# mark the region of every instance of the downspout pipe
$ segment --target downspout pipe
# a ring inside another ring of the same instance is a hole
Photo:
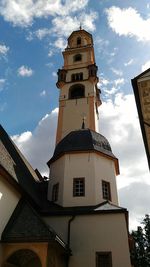
[[[70,239],[71,225],[72,221],[75,219],[75,215],[74,215],[69,219],[68,224],[68,231],[67,244],[68,248],[70,248]],[[66,267],[69,267],[69,259],[70,255],[68,255],[66,265]]]

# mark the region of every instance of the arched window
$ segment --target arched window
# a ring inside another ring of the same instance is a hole
[[[82,55],[80,54],[76,54],[74,57],[74,62],[79,61],[83,60],[82,59]]]
[[[81,45],[81,37],[78,37],[77,40],[77,45]]]
[[[85,97],[85,89],[84,85],[80,84],[76,84],[76,85],[71,86],[69,90],[69,99],[74,99],[81,98]]]
[[[6,262],[5,262],[3,266],[16,266],[22,267],[26,266],[34,267],[34,266],[38,267],[42,267],[42,265],[39,257],[35,252],[28,249],[21,249],[16,251],[11,255],[10,255]]]

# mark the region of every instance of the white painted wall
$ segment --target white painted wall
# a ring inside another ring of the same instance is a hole
[[[48,194],[48,199],[51,200],[52,196],[52,189],[53,185],[59,182],[59,197],[56,203],[60,205],[65,207],[70,206],[81,206],[96,205],[105,201],[102,195],[102,180],[110,182],[112,201],[113,204],[118,204],[118,200],[116,184],[115,169],[114,162],[111,160],[100,155],[96,153],[90,152],[84,153],[80,153],[66,154],[51,164],[51,169]],[[85,177],[85,196],[79,197],[73,197],[73,178],[78,178],[80,177]]]
[[[5,227],[13,212],[20,198],[20,194],[6,181],[0,176],[0,237],[1,239],[1,235]]]
[[[94,84],[91,84],[91,82],[87,80],[85,81],[81,81],[69,83],[65,84],[61,90],[60,91],[60,99],[65,100],[63,99],[67,99],[68,100],[69,93],[69,89],[72,85],[77,84],[83,84],[85,87],[85,97],[92,96],[96,96],[96,92]],[[84,72],[86,76],[86,69],[83,69],[83,74]],[[69,80],[71,75],[69,72],[68,74],[68,78]],[[71,73],[78,73],[78,70],[75,71]],[[69,101],[71,101],[70,99]],[[65,98],[64,97],[65,95]],[[83,101],[83,98],[82,99]]]
[[[85,85],[85,96],[84,98],[74,99],[68,99],[69,91],[69,89],[74,83],[65,84],[61,90],[60,91],[60,106],[61,104],[61,100],[66,100],[63,108],[62,137],[62,138],[67,135],[70,131],[81,129],[83,117],[85,117],[85,128],[90,128],[90,126],[92,122],[89,120],[95,121],[96,129],[94,130],[98,131],[98,117],[96,113],[95,103],[91,104],[94,110],[94,114],[92,118],[90,116],[90,101],[89,97],[94,95],[94,100],[96,103],[96,92],[94,84],[90,84],[92,83],[88,81],[82,81],[78,83]]]
[[[71,224],[70,247],[72,251],[72,256],[70,257],[70,261],[69,266],[72,267],[95,267],[96,252],[111,251],[112,255],[113,267],[131,267],[130,260],[128,241],[128,236],[125,218],[125,216],[123,213],[119,214],[112,213],[110,214],[84,215],[79,215],[75,217]],[[70,218],[69,216],[59,216],[53,217],[43,219],[51,225],[56,232],[63,238],[63,240],[67,241],[67,232],[68,222]]]
[[[85,122],[85,128],[89,128],[89,108],[88,99],[86,98],[81,98],[76,100],[74,99],[73,99],[66,101],[66,104],[64,108],[63,117],[63,123],[62,134],[62,138],[72,131],[81,129],[82,127],[83,117],[86,117]]]
[[[77,46],[77,38],[80,37],[81,39],[81,46],[89,45],[92,44],[92,39],[90,35],[83,31],[77,31],[79,32],[75,32],[73,33],[71,38],[69,38],[69,42],[70,48],[76,48]]]
[[[102,180],[103,180],[110,183],[111,195],[112,198],[111,201],[113,204],[118,205],[118,198],[116,180],[116,175],[114,161],[107,158],[101,157],[97,154],[95,152],[94,159],[95,176],[95,180],[96,186],[95,185],[96,193],[95,191],[96,202],[98,203],[104,201],[103,197],[102,199],[102,192],[101,195],[100,193],[100,189],[102,191]]]
[[[59,192],[58,201],[57,203],[59,204],[63,202],[63,193],[64,183],[65,171],[64,173],[65,165],[65,157],[62,157],[60,158],[52,164],[50,170],[50,174],[49,179],[50,177],[48,188],[48,200],[52,201],[52,193],[53,185],[57,183],[59,183]]]
[[[71,76],[72,74],[81,73],[82,71],[83,75],[83,79],[88,79],[89,75],[89,73],[88,68],[80,68],[76,69],[73,69],[68,71],[66,77],[66,82],[71,82]],[[74,84],[73,82],[72,84]]]

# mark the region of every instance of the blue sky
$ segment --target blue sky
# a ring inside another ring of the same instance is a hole
[[[84,29],[93,34],[96,60],[99,70],[99,86],[102,92],[103,105],[100,109],[100,130],[111,142],[114,152],[120,158],[121,174],[118,179],[119,193],[121,204],[130,210],[132,225],[136,224],[145,213],[149,211],[148,205],[150,192],[149,173],[143,145],[131,83],[131,79],[150,67],[150,1],[123,0],[73,0],[28,0],[24,1],[10,0],[0,0],[0,122],[13,139],[34,167],[39,167],[42,173],[46,173],[45,163],[53,152],[57,119],[59,90],[56,88],[57,70],[63,66],[63,59],[61,53],[65,47],[67,39],[73,30],[79,29],[80,23]],[[136,200],[132,201],[133,195],[137,188],[139,189]],[[146,191],[145,198],[141,200],[141,193]]]

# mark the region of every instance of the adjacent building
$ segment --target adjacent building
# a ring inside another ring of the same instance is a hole
[[[139,117],[142,134],[146,152],[149,167],[150,169],[150,69],[148,69],[133,79],[132,80],[132,84],[134,92],[137,108]]]

